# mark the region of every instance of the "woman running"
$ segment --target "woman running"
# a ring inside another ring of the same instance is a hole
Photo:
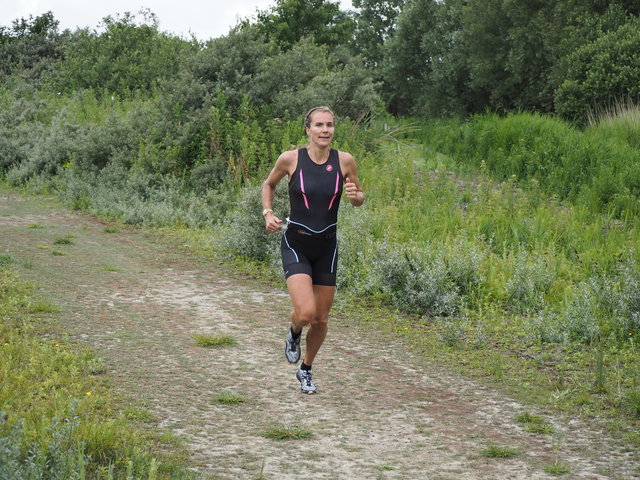
[[[276,232],[286,226],[281,243],[282,264],[293,308],[290,318],[291,322],[285,343],[285,356],[290,363],[297,363],[301,355],[300,340],[304,326],[309,326],[306,336],[306,348],[303,360],[295,375],[300,382],[302,393],[311,394],[318,392],[312,377],[312,364],[327,334],[328,316],[334,300],[338,254],[336,238],[337,215],[343,191],[353,206],[361,206],[365,198],[357,176],[355,160],[351,154],[330,148],[334,133],[334,113],[327,107],[322,106],[311,109],[304,118],[308,143],[306,147],[285,152],[280,155],[262,187],[263,215],[267,232]],[[290,216],[285,223],[273,213],[272,207],[277,183],[287,175],[289,182]]]

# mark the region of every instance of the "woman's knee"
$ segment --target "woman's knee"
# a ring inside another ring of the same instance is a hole
[[[325,316],[316,316],[310,321],[311,325],[318,326],[324,326],[326,327],[328,323],[328,315],[323,315]]]
[[[316,314],[314,308],[300,308],[295,311],[295,314],[297,322],[302,325],[305,325],[314,323],[316,319]]]

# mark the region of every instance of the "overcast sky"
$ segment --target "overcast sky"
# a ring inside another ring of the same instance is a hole
[[[191,32],[201,41],[226,35],[230,28],[236,25],[238,18],[254,17],[257,9],[265,10],[275,5],[275,0],[64,0],[0,0],[0,26],[10,26],[13,20],[31,15],[38,16],[48,11],[52,11],[61,31],[67,28],[73,30],[77,27],[97,28],[103,18],[109,15],[114,17],[127,11],[135,14],[144,7],[157,15],[160,30],[190,38]],[[340,0],[342,10],[351,8],[351,0]]]

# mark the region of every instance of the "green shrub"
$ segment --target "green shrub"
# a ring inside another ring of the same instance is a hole
[[[73,208],[85,210],[93,214],[103,215],[118,219],[127,224],[145,224],[155,226],[185,225],[192,228],[198,228],[211,226],[222,218],[233,204],[234,197],[232,191],[210,189],[205,192],[196,192],[188,188],[188,182],[178,176],[147,173],[137,169],[129,170],[119,164],[110,164],[98,173],[79,173],[72,171],[64,172],[56,178],[56,185],[63,200]]]
[[[337,287],[341,290],[347,290],[356,295],[370,293],[376,288],[372,285],[370,273],[375,241],[370,231],[370,211],[366,204],[357,208],[346,205],[341,206],[338,224],[338,232],[339,264],[337,280]]]
[[[83,478],[86,470],[87,459],[83,444],[76,441],[74,437],[79,423],[78,418],[72,418],[66,421],[54,420],[49,430],[51,441],[46,445],[31,444],[24,447],[23,427],[19,424],[11,426],[6,423],[6,419],[0,418],[0,478],[16,480],[39,479],[64,480],[72,478]],[[0,417],[5,415],[0,411]]]
[[[224,219],[225,231],[222,240],[221,251],[248,258],[255,261],[261,261],[273,264],[273,270],[277,271],[280,260],[279,241],[281,234],[273,234],[266,231],[264,218],[262,216],[261,186],[249,185],[241,190],[236,206],[228,214]],[[284,221],[289,212],[287,183],[284,179],[277,187],[273,205],[274,214]]]
[[[158,30],[158,22],[154,14],[147,10],[139,11],[140,20],[128,12],[115,18],[110,16],[104,18],[102,23],[103,31],[91,30],[87,28],[77,30],[67,40],[64,51],[64,59],[58,63],[50,80],[50,87],[53,91],[72,92],[91,88],[109,94],[126,95],[138,90],[150,90],[159,79],[175,74],[179,69],[181,57],[196,46],[180,38],[163,33]]]
[[[581,47],[569,55],[566,60],[568,67],[564,81],[557,90],[555,96],[555,106],[558,113],[568,119],[585,123],[589,114],[599,108],[612,106],[617,102],[624,101],[629,98],[636,101],[640,99],[640,37],[640,20],[631,16],[627,23],[612,31],[604,34],[592,42]]]
[[[553,282],[553,274],[550,270],[543,257],[532,255],[523,250],[521,250],[515,254],[513,259],[514,265],[513,277],[508,281],[505,287],[506,291],[506,299],[508,307],[512,310],[520,313],[534,310],[544,306],[544,294]]]
[[[567,329],[563,327],[562,317],[553,311],[544,310],[529,319],[529,341],[535,344],[541,344],[550,343],[561,344],[568,343],[569,339],[569,335]]]
[[[440,255],[435,255],[429,250],[416,247],[399,247],[390,243],[386,240],[377,244],[372,269],[375,284],[391,301],[395,306],[404,311],[434,317],[455,315],[460,309],[462,305],[462,299],[458,288],[449,274],[444,258]]]
[[[576,341],[588,344],[591,344],[599,338],[601,331],[598,319],[597,310],[597,301],[592,289],[588,283],[582,283],[577,286],[577,290],[576,294],[568,305],[564,313],[564,323],[563,327],[566,331],[570,339]]]

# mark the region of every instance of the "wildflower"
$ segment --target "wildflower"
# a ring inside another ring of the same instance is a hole
[[[86,392],[85,396],[86,395],[87,396],[91,396],[91,392]]]

